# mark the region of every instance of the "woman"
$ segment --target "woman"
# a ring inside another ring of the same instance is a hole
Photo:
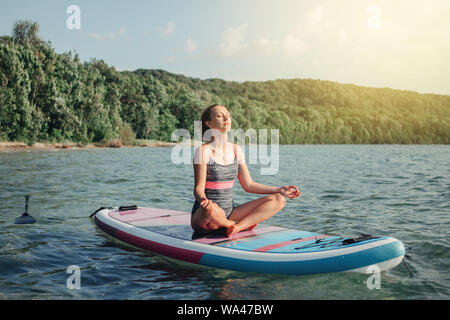
[[[195,153],[194,166],[195,184],[194,191],[195,201],[192,209],[191,226],[197,232],[207,234],[220,228],[226,228],[226,234],[230,237],[243,230],[256,228],[257,224],[268,219],[281,210],[286,202],[285,197],[293,199],[301,194],[297,187],[290,185],[279,187],[273,187],[254,182],[251,177],[245,161],[245,156],[240,146],[227,141],[227,133],[231,128],[231,117],[227,109],[221,105],[212,105],[204,111],[201,118],[203,136],[209,128],[212,133],[211,141],[198,148]],[[233,204],[233,186],[236,176],[245,191],[250,193],[270,195],[237,206]]]

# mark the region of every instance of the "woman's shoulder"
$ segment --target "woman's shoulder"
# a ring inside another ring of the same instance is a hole
[[[194,156],[194,163],[199,163],[203,162],[199,159],[202,159],[207,162],[208,162],[211,154],[210,153],[210,148],[208,144],[209,143],[206,143],[199,146],[195,149]]]
[[[239,152],[243,152],[243,151],[242,147],[238,144],[236,143],[232,143],[232,146],[235,151]]]

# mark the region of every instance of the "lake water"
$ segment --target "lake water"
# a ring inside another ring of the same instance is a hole
[[[179,262],[133,249],[115,241],[100,231],[88,216],[101,206],[135,205],[190,211],[192,204],[193,174],[191,165],[174,165],[171,160],[171,148],[138,148],[0,152],[0,299],[312,299],[450,299],[450,146],[380,145],[293,145],[280,147],[280,166],[277,175],[260,175],[261,164],[249,165],[254,181],[276,186],[295,183],[303,193],[298,199],[289,200],[284,209],[268,222],[273,225],[344,236],[357,236],[363,233],[396,237],[404,242],[409,258],[395,268],[381,274],[381,289],[368,289],[366,283],[368,276],[354,273],[335,273],[304,276],[287,276],[237,272],[197,266]],[[31,197],[29,211],[38,221],[35,225],[15,225],[14,221],[24,210],[24,195],[30,193]],[[81,290],[67,289],[67,269],[72,264],[81,268]],[[246,194],[237,182],[235,186],[235,202],[240,203],[254,199],[260,195]]]

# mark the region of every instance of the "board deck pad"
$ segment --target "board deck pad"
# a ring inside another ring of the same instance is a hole
[[[224,234],[206,235],[208,236],[196,235],[190,224],[191,214],[187,212],[180,211],[148,208],[141,208],[137,210],[123,211],[113,211],[109,213],[109,216],[117,220],[151,231],[186,240],[192,240],[196,242],[207,244],[213,244],[232,240]],[[234,236],[233,240],[248,237],[252,237],[264,233],[286,230],[286,228],[273,226],[264,226],[260,225],[252,231],[243,231]]]
[[[120,221],[151,231],[177,238],[202,243],[242,250],[262,252],[279,252],[290,253],[298,252],[301,248],[304,251],[316,251],[322,249],[332,249],[331,243],[336,243],[329,240],[344,240],[345,238],[304,231],[295,230],[274,226],[269,226],[261,224],[251,231],[243,231],[230,238],[223,234],[210,235],[206,236],[198,235],[192,230],[190,223],[191,214],[187,212],[165,209],[141,208],[137,210],[121,211],[113,211],[109,213],[109,216]]]
[[[384,263],[386,269],[397,265],[404,256],[404,245],[398,240],[391,237],[374,237],[365,235],[359,238],[349,238],[262,224],[251,230],[242,231],[229,238],[224,231],[205,236],[194,233],[190,225],[191,213],[182,211],[152,208],[137,208],[124,211],[113,209],[102,210],[95,217],[95,222],[102,230],[119,239],[146,250],[189,262],[236,270],[292,274],[304,274],[350,270],[374,263]]]

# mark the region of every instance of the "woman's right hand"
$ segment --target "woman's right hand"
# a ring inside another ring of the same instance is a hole
[[[200,203],[200,206],[205,209],[207,210],[211,210],[212,209],[213,201],[206,198],[203,198]]]

